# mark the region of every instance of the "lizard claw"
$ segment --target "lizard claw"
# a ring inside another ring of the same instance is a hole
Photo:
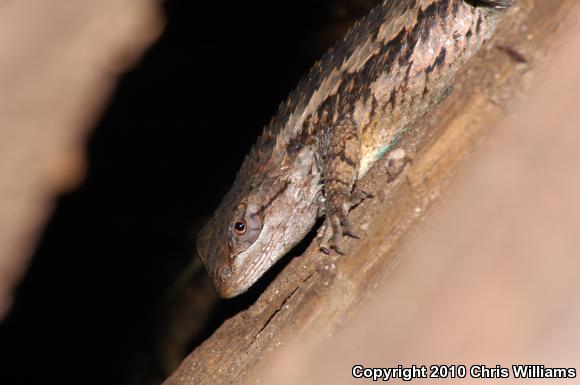
[[[332,248],[339,254],[344,255],[345,253],[341,245],[341,240],[345,235],[355,239],[359,239],[359,237],[353,229],[348,217],[348,214],[351,208],[357,205],[363,200],[374,196],[370,193],[360,190],[355,190],[350,198],[344,198],[341,204],[335,205],[330,210],[323,224],[319,230],[317,237],[319,240],[319,247],[325,254],[329,254]]]
[[[375,195],[367,191],[361,189],[355,188],[351,195],[351,208],[358,206],[360,203],[366,199],[371,198],[371,199],[375,197]]]
[[[340,221],[342,229],[342,234],[350,237],[355,239],[359,239],[360,238],[353,230],[349,220],[347,214],[342,218],[341,217]]]
[[[335,215],[329,215],[325,220],[318,233],[319,243],[319,247],[324,253],[329,254],[331,249],[333,249],[338,253],[342,255],[344,252],[340,245],[340,239],[343,234],[342,226],[338,215],[334,214]]]

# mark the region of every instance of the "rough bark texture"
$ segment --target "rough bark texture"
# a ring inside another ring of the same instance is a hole
[[[508,107],[527,90],[551,52],[559,46],[566,23],[580,8],[577,0],[520,0],[518,6],[511,11],[494,39],[461,74],[451,96],[434,112],[423,118],[402,141],[401,146],[413,156],[413,161],[393,182],[387,182],[387,165],[381,161],[363,180],[364,189],[375,192],[376,198],[365,202],[352,213],[351,218],[355,228],[361,228],[361,240],[348,240],[345,246],[348,257],[324,256],[313,243],[301,257],[295,257],[253,306],[225,322],[212,336],[187,357],[179,368],[165,383],[170,384],[233,384],[251,381],[270,356],[282,346],[312,330],[328,335],[334,333],[340,325],[390,272],[410,245],[414,233],[430,211],[441,199],[475,147],[488,136],[492,126],[506,115]]]

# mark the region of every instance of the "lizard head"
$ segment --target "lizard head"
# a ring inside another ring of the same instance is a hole
[[[296,159],[296,164],[288,168],[289,172],[279,173],[259,178],[237,178],[232,188],[224,198],[215,213],[198,234],[196,242],[197,252],[204,264],[216,291],[224,298],[234,297],[244,292],[256,281],[278,260],[305,236],[315,223],[317,212],[317,194],[320,190],[318,175],[308,163],[304,156]]]

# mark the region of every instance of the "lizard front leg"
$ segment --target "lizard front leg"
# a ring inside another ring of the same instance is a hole
[[[353,232],[348,217],[349,210],[370,194],[359,192],[353,192],[359,167],[361,149],[358,128],[353,119],[345,115],[337,120],[333,127],[326,132],[321,144],[323,180],[323,187],[325,199],[325,220],[318,232],[319,247],[327,254],[332,248],[340,254],[345,254],[340,246],[340,241],[344,234],[353,237],[357,237]]]

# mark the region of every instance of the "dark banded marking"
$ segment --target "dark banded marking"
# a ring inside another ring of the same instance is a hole
[[[278,197],[286,191],[290,184],[290,180],[286,180],[285,182],[267,202],[258,209],[257,213],[263,213]]]
[[[352,183],[347,182],[341,179],[334,177],[336,178],[331,178],[325,181],[325,183],[332,185],[332,184],[337,182],[337,183],[347,187],[349,188],[352,187]]]

